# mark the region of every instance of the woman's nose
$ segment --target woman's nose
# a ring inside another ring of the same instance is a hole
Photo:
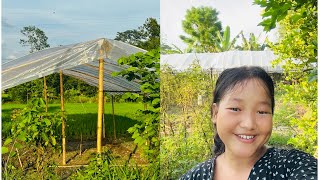
[[[240,127],[247,129],[245,130],[254,130],[256,127],[256,113],[250,112],[246,112],[248,113],[243,113],[243,114],[242,118],[241,116]]]

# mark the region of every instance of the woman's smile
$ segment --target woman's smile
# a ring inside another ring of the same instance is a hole
[[[244,143],[253,143],[255,141],[256,137],[255,135],[248,135],[240,134],[236,134],[236,135],[239,140],[240,141]]]

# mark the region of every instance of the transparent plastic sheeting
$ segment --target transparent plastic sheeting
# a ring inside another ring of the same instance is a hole
[[[222,72],[224,69],[242,66],[246,65],[249,66],[259,66],[263,68],[270,73],[280,73],[283,71],[281,66],[277,66],[273,67],[271,62],[276,58],[272,51],[225,51],[227,52],[215,53],[197,53],[177,54],[161,55],[161,59],[160,62],[162,66],[166,64],[170,67],[176,70],[181,71],[188,69],[192,63],[196,60],[198,60],[201,67],[205,70],[211,70],[218,73]]]
[[[84,81],[93,86],[98,86],[99,72],[99,65],[100,51],[101,49],[105,50],[104,59],[104,90],[107,91],[117,92],[136,91],[140,91],[140,85],[137,83],[128,81],[124,78],[120,77],[112,77],[112,72],[119,72],[127,67],[118,65],[117,60],[123,56],[127,56],[139,52],[147,52],[144,50],[136,47],[119,41],[101,38],[96,40],[75,44],[46,49],[2,64],[2,90],[4,90],[18,85],[27,82],[55,73],[57,73],[62,70],[63,74],[75,77]]]

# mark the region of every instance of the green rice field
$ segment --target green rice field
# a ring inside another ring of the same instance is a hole
[[[66,137],[70,140],[79,140],[81,137],[81,133],[83,140],[97,139],[96,138],[97,118],[98,104],[90,103],[68,103],[64,105],[67,118]],[[117,138],[126,138],[131,136],[127,131],[127,129],[137,123],[137,117],[135,117],[135,112],[139,109],[143,109],[144,105],[141,103],[114,103],[114,114],[116,134]],[[14,109],[22,109],[27,105],[21,104],[2,104],[2,136],[5,137],[10,135],[11,123],[11,114]],[[105,132],[106,138],[110,139],[114,137],[113,127],[113,123],[112,106],[110,102],[105,105]],[[50,112],[60,112],[60,104],[50,104],[48,110]],[[59,136],[61,133],[61,126],[57,131]]]

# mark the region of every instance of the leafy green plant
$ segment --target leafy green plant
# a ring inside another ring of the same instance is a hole
[[[44,166],[45,157],[50,157],[50,150],[47,148],[52,148],[56,147],[57,143],[57,137],[55,133],[56,128],[60,125],[60,118],[57,114],[45,112],[45,105],[44,101],[40,98],[36,98],[31,100],[25,108],[20,111],[15,112],[18,113],[14,117],[11,130],[11,136],[7,137],[2,147],[2,155],[7,153],[7,159],[4,170],[6,173],[7,167],[14,166],[11,164],[9,164],[9,159],[14,157],[18,158],[21,167],[23,168],[24,166],[19,155],[19,149],[23,151],[31,151],[36,161],[31,163],[34,164],[37,171],[41,171]]]
[[[96,155],[95,157],[91,159],[89,165],[85,168],[76,171],[76,173],[72,175],[70,179],[80,180],[95,179],[101,180],[108,179],[112,180],[133,179],[139,179],[143,180],[152,179],[157,179],[157,174],[153,171],[155,170],[147,166],[129,165],[121,165],[115,164],[112,154],[111,155],[109,151],[101,154]]]
[[[216,36],[218,37],[218,40],[215,41],[215,48],[216,48],[215,52],[220,52],[229,51],[233,49],[234,49],[235,44],[238,37],[239,37],[239,33],[235,38],[231,39],[230,34],[230,28],[228,25],[224,31],[223,35],[222,37],[219,31],[216,32]]]
[[[144,155],[148,158],[149,162],[155,164],[159,163],[159,150],[160,146],[159,137],[159,124],[160,116],[159,118],[160,104],[160,84],[159,80],[160,60],[160,54],[159,49],[155,49],[145,53],[137,53],[127,57],[119,59],[119,64],[124,65],[128,65],[129,68],[116,74],[121,75],[127,79],[131,81],[138,81],[141,85],[141,94],[131,94],[129,98],[134,99],[140,98],[147,106],[147,108],[143,110],[139,110],[137,113],[137,118],[139,122],[132,127],[128,129],[128,132],[133,133],[132,137],[137,146],[143,149]]]

